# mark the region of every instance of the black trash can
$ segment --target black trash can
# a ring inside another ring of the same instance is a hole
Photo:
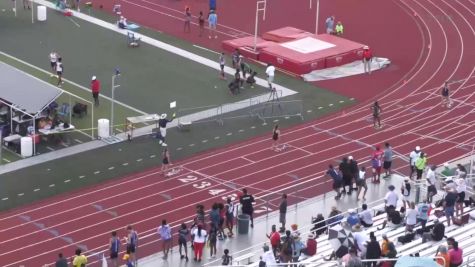
[[[239,234],[248,234],[249,230],[249,228],[250,216],[246,214],[241,214],[237,216],[238,235]]]

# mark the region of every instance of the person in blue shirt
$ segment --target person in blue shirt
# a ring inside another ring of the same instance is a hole
[[[215,40],[217,37],[216,31],[217,21],[217,15],[215,11],[216,10],[210,10],[210,13],[208,17],[209,29],[209,39],[211,39],[213,35],[214,35]]]
[[[354,209],[349,209],[348,212],[349,214],[347,218],[346,223],[351,227],[355,226],[355,225],[360,223],[360,219],[359,219],[358,215]]]
[[[118,237],[117,236],[117,232],[115,231],[114,230],[111,234],[110,243],[109,241],[110,259],[113,267],[118,267],[119,265],[118,258],[120,247],[120,241]]]

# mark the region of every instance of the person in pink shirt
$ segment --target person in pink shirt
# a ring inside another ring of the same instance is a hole
[[[381,169],[382,165],[382,161],[384,152],[381,150],[381,146],[379,144],[375,146],[375,149],[372,154],[371,160],[373,175],[373,183],[380,183]]]
[[[449,254],[450,262],[450,267],[456,267],[460,266],[463,262],[463,251],[462,249],[458,247],[458,242],[456,241],[452,238],[448,238],[447,240],[449,247],[448,256]]]

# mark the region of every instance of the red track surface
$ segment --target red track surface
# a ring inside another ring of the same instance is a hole
[[[236,193],[235,188],[247,187],[257,198],[257,206],[261,208],[265,199],[276,205],[281,192],[291,192],[303,198],[315,196],[329,190],[328,179],[322,176],[327,163],[350,154],[366,164],[371,145],[389,141],[398,153],[405,155],[418,144],[429,154],[429,162],[438,164],[465,154],[475,140],[475,67],[475,32],[471,25],[475,25],[475,2],[456,0],[423,0],[395,1],[402,8],[418,15],[415,19],[422,30],[425,49],[404,83],[382,93],[378,98],[382,105],[384,130],[374,131],[368,121],[369,108],[365,103],[338,115],[305,124],[286,130],[282,134],[283,141],[290,146],[279,153],[270,150],[270,136],[258,138],[233,146],[215,151],[177,163],[182,171],[170,179],[165,179],[154,169],[72,194],[59,196],[37,204],[5,213],[0,215],[0,247],[0,260],[3,266],[38,266],[53,262],[56,252],[72,253],[77,245],[87,246],[89,254],[105,251],[109,233],[119,228],[122,237],[126,225],[132,223],[140,234],[140,257],[157,252],[157,237],[154,229],[164,217],[174,226],[192,218],[195,203],[204,203],[207,208],[211,203]],[[439,86],[447,80],[459,80],[450,87],[455,101],[453,109],[448,110],[440,107]],[[397,171],[404,171],[407,165],[398,159]],[[395,37],[393,49],[397,49],[396,43],[405,37]],[[413,24],[397,21],[408,27],[416,27]],[[93,205],[101,205],[105,210],[99,211]],[[118,216],[112,216],[104,211],[114,211]],[[389,38],[382,35],[376,38]],[[92,256],[92,261],[99,260]]]

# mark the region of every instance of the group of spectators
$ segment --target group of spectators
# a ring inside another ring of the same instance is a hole
[[[338,200],[345,194],[351,195],[354,190],[357,190],[356,199],[360,201],[360,193],[364,188],[362,200],[365,200],[367,189],[368,189],[366,181],[366,166],[358,166],[358,162],[351,156],[343,158],[337,169],[331,164],[330,164],[326,173],[328,175],[333,179],[333,188],[336,193],[335,199]],[[391,174],[391,168],[393,157],[393,151],[391,146],[389,143],[385,143],[385,148],[383,151],[380,145],[376,145],[371,154],[372,183],[380,183],[380,179],[383,168],[385,172],[385,178],[389,178]],[[356,183],[356,189],[354,186]]]

